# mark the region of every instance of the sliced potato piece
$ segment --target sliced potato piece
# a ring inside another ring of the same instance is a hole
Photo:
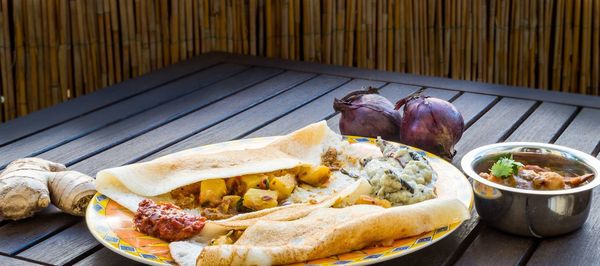
[[[269,189],[273,190],[278,192],[278,200],[283,200],[289,197],[297,185],[297,182],[294,175],[290,174],[286,174],[281,176],[276,176],[271,179]]]
[[[243,198],[243,206],[247,208],[254,210],[260,210],[275,207],[278,205],[277,199],[278,195],[276,191],[264,190],[262,189],[250,188],[245,194]]]
[[[389,201],[385,199],[381,199],[374,197],[373,197],[366,195],[361,195],[355,203],[356,204],[360,204],[377,205],[385,208],[389,208],[392,206],[390,202]]]
[[[222,198],[222,202],[224,211],[229,212],[231,211],[229,210],[237,210],[237,206],[238,202],[241,198],[240,196],[236,195],[227,195]]]
[[[243,193],[252,188],[268,189],[268,176],[263,174],[249,174],[251,175],[246,175],[241,177],[242,188],[241,191]]]
[[[223,196],[226,195],[227,191],[225,180],[221,179],[210,179],[208,180],[201,181],[200,190],[200,204],[204,206],[209,205],[207,206],[214,207],[220,203]]]
[[[326,183],[329,179],[331,173],[329,168],[325,166],[321,165],[313,168],[306,168],[298,174],[298,178],[303,182],[313,186],[321,186]]]

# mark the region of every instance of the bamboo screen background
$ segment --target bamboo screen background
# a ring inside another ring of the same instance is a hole
[[[0,116],[5,121],[185,59],[208,51],[222,51],[428,75],[598,95],[600,87],[600,0],[322,0],[223,0],[0,0],[0,58],[2,105]]]

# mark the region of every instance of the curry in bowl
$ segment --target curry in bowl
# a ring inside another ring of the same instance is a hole
[[[593,171],[584,165],[568,160],[563,157],[552,154],[542,154],[530,152],[517,152],[510,154],[505,154],[491,157],[479,164],[475,169],[481,177],[493,182],[503,185],[520,189],[537,190],[558,190],[574,188],[584,185],[592,181],[594,177]]]

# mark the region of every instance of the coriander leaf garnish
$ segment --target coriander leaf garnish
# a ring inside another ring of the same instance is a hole
[[[512,155],[509,157],[503,157],[494,163],[490,170],[491,170],[492,175],[503,178],[507,178],[514,174],[518,174],[518,169],[523,166],[523,164],[519,162],[514,161]]]

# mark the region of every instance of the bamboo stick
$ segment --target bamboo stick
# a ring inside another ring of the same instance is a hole
[[[138,75],[141,75],[149,71],[150,67],[150,62],[149,41],[147,19],[147,9],[145,3],[148,1],[142,0],[135,0],[135,4],[136,28],[136,34],[135,34],[137,53],[139,61]]]
[[[99,46],[98,37],[98,28],[96,16],[96,6],[93,0],[88,0],[84,5],[86,6],[85,17],[87,20],[86,26],[82,27],[85,31],[84,36],[88,45],[87,54],[89,57],[91,64],[90,73],[91,79],[90,83],[86,84],[86,93],[93,92],[94,89],[101,86],[100,79],[100,70],[98,55]]]
[[[314,0],[313,3],[313,16],[314,20],[313,29],[315,34],[313,40],[314,44],[316,61],[318,62],[322,62],[322,56],[323,56],[322,52],[321,37],[322,39],[321,29],[320,24],[321,26],[321,13],[320,0]]]
[[[13,59],[13,55],[10,48],[9,21],[9,15],[10,10],[8,6],[8,0],[2,0],[1,7],[3,15],[1,17],[1,22],[2,26],[1,29],[3,33],[2,37],[2,41],[0,41],[1,50],[3,51],[3,59],[1,67],[2,71],[3,92],[2,95],[4,99],[3,108],[4,106],[4,116],[6,120],[15,118],[17,115],[17,110],[16,95],[18,92],[19,87],[14,84],[12,69]],[[15,87],[17,90],[13,90]],[[15,36],[16,38],[16,31]]]
[[[179,0],[177,8],[178,8],[178,21],[177,25],[179,33],[177,46],[179,46],[179,60],[184,60],[188,58],[187,51],[187,41],[186,18],[186,8],[185,8],[187,0]],[[224,36],[220,36],[222,42],[224,42]],[[223,26],[220,31],[221,33],[225,30]],[[220,43],[220,47],[224,47],[224,43]]]
[[[592,26],[592,20],[593,8],[591,0],[584,0],[583,5],[583,12],[582,39],[581,72],[579,76],[578,86],[580,90],[579,93],[592,93],[590,86],[590,72],[591,68],[590,63],[591,51]]]
[[[264,4],[264,0],[258,0],[258,9],[257,7],[258,13],[258,44],[257,55],[265,55],[266,51],[265,46],[265,23]]]
[[[528,51],[528,61],[527,65],[528,77],[528,82],[523,85],[527,87],[535,86],[535,61],[537,42],[536,34],[535,29],[539,28],[537,24],[538,24],[538,19],[537,12],[538,8],[535,1],[531,1],[529,9],[529,16],[532,22],[529,24],[528,31],[529,44]]]
[[[383,7],[386,3],[385,0],[381,1],[377,1],[375,7],[376,12],[375,19],[376,20],[375,25],[376,28],[375,32],[376,40],[375,50],[376,62],[375,67],[378,69],[385,69],[384,53],[386,49],[384,45],[385,44],[383,19],[385,15],[383,11]]]
[[[153,0],[148,2],[147,8],[147,12],[148,18],[147,16],[148,30],[148,39],[149,47],[148,47],[150,55],[150,70],[152,71],[159,68],[159,64],[160,58],[158,54],[159,49],[157,49],[157,44],[159,37],[159,27],[157,27],[156,18],[157,20],[156,10],[157,0]],[[195,39],[199,41],[198,35]]]
[[[102,0],[103,8],[105,12],[103,17],[103,21],[105,30],[104,35],[105,35],[106,49],[106,60],[107,68],[106,66],[107,76],[107,83],[110,85],[114,84],[116,79],[115,76],[115,68],[114,47],[112,31],[111,22],[112,13],[116,11],[111,9],[110,0]]]
[[[564,43],[564,47],[562,71],[562,81],[561,90],[565,91],[569,91],[571,83],[571,68],[572,58],[571,58],[573,47],[574,42],[573,35],[573,1],[566,1],[565,10],[565,15],[564,32],[565,36]]]
[[[17,91],[16,95],[17,99],[17,114],[20,116],[28,113],[28,108],[25,75],[25,67],[26,63],[24,41],[24,20],[25,20],[23,12],[23,1],[17,1],[13,3],[13,18],[16,58],[16,65],[15,63],[16,71],[16,87]]]
[[[574,3],[573,32],[573,37],[572,39],[573,43],[571,57],[570,81],[569,90],[574,92],[585,93],[586,88],[582,87],[578,88],[579,81],[578,79],[580,72],[579,56],[580,52],[580,43],[581,29],[582,31],[580,20],[581,22],[581,10],[582,0],[575,0]]]
[[[346,22],[346,26],[347,32],[345,36],[345,40],[346,48],[344,49],[344,53],[345,65],[350,66],[355,65],[354,60],[355,60],[354,55],[354,48],[355,50],[354,43],[354,36],[356,33],[357,26],[357,21],[356,19],[360,16],[355,12],[357,12],[356,5],[356,0],[348,0],[346,9],[347,11]]]
[[[192,4],[192,0],[185,0],[184,4],[185,14],[185,19],[186,41],[186,53],[188,58],[193,56],[194,52],[194,44],[193,40],[194,36],[193,21],[192,13],[193,9]]]
[[[45,71],[49,71],[49,77],[48,84],[51,95],[49,100],[52,105],[60,102],[62,97],[61,92],[59,81],[58,47],[58,43],[57,36],[58,38],[57,30],[56,21],[57,23],[56,14],[56,8],[58,2],[55,0],[47,0],[46,12],[48,17],[48,26],[47,30],[48,34],[48,58],[47,65],[48,69]]]
[[[58,15],[59,18],[58,23],[58,29],[60,36],[58,55],[59,65],[64,66],[64,67],[59,68],[59,80],[61,91],[61,101],[67,100],[68,96],[72,94],[73,87],[73,75],[75,70],[72,71],[73,67],[73,52],[72,41],[69,24],[71,16],[69,15],[70,6],[68,0],[59,0]]]
[[[600,95],[600,35],[600,4],[598,1],[594,1],[594,10],[593,33],[593,48],[592,52],[593,56],[592,65],[593,66],[591,75],[592,77],[593,95]]]
[[[35,36],[35,21],[37,18],[34,7],[34,0],[27,0],[25,3],[24,14],[26,17],[25,24],[27,29],[25,33],[26,57],[26,71],[27,97],[28,99],[27,104],[29,112],[37,110],[39,107],[39,90],[37,65],[38,63],[38,57],[37,44]]]
[[[468,80],[472,80],[475,78],[472,74],[472,68],[473,64],[472,59],[472,49],[474,48],[472,44],[473,38],[473,31],[472,16],[473,18],[472,11],[472,5],[464,1],[463,4],[463,9],[465,13],[463,17],[466,22],[465,25],[466,29],[464,33],[466,38],[466,43],[462,46],[465,47],[464,53],[465,51],[464,72],[464,78]]]
[[[35,1],[35,13],[38,19],[35,26],[36,32],[36,37],[39,48],[39,63],[37,67],[40,77],[39,81],[40,95],[40,108],[44,108],[50,106],[51,104],[52,97],[50,85],[50,75],[48,70],[49,54],[49,50],[48,48],[49,44],[48,27],[49,21],[47,11],[46,13],[48,1]]]
[[[100,0],[96,0],[96,13],[99,32],[98,37],[99,35],[99,67],[100,67],[99,71],[100,73],[99,78],[99,82],[98,86],[102,87],[106,87],[108,84],[108,73],[107,54],[108,54],[107,50],[105,34],[106,28],[105,30],[104,17],[105,13],[104,8],[104,3]]]

